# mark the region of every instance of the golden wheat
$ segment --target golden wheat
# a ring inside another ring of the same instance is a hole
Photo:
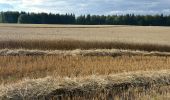
[[[170,41],[169,39],[170,37],[170,27],[166,27],[138,26],[92,26],[66,25],[21,25],[11,24],[13,25],[7,24],[1,24],[0,27],[0,40],[47,40],[60,40],[62,39],[67,40],[71,39],[72,40],[93,41],[114,41],[135,43],[139,43],[149,44],[147,43],[156,44],[169,45]]]
[[[92,41],[68,40],[34,40],[7,40],[5,41],[0,41],[0,49],[30,49],[49,50],[66,50],[83,49],[87,50],[90,49],[124,49],[137,50],[152,51],[169,52],[170,52],[170,46],[168,45],[151,44],[133,43],[128,43],[116,41],[108,42],[96,41]]]
[[[170,69],[170,57],[166,57],[148,56],[131,56],[133,57],[127,56],[114,57],[106,56],[56,56],[0,56],[0,76],[1,82],[6,82],[10,80],[18,80],[23,78],[26,77],[36,78],[43,77],[54,74],[58,76],[63,76],[74,77],[92,75],[94,74],[105,75],[116,73],[126,72],[133,71],[146,70],[144,71],[151,70]]]
[[[33,49],[54,50],[58,49],[62,50],[85,49],[114,49],[112,48],[121,49],[146,50],[147,51],[170,51],[169,39],[170,37],[169,36],[170,28],[166,27],[157,27],[135,26],[102,26],[98,25],[94,26],[69,25],[28,25],[4,24],[0,24],[0,49],[6,49],[4,48],[13,49]]]

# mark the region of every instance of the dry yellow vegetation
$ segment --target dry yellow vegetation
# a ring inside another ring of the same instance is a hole
[[[170,75],[169,70],[162,70],[158,71],[140,71],[128,73],[114,74],[106,75],[104,76],[100,75],[84,76],[71,78],[51,77],[42,78],[36,79],[28,79],[21,81],[20,82],[8,85],[1,85],[0,88],[1,88],[0,93],[0,99],[3,100],[11,100],[11,98],[15,100],[71,100],[69,99],[76,100],[106,100],[111,99],[122,100],[142,100],[159,99],[157,100],[163,99],[167,100],[169,99],[170,89],[169,85],[170,83]]]
[[[59,56],[109,56],[113,57],[120,56],[163,56],[167,57],[170,56],[170,52],[166,52],[150,51],[152,52],[147,51],[131,50],[115,49],[93,49],[83,50],[79,49],[71,50],[36,50],[38,49],[33,50],[25,49],[0,49],[0,56],[39,56],[37,55],[42,56],[49,56],[51,55],[56,56],[54,55]]]
[[[88,41],[70,40],[52,40],[54,41],[46,40],[7,40],[3,41],[0,41],[0,49],[28,49],[35,50],[33,49],[46,50],[69,50],[82,49],[86,50],[91,49],[125,49],[136,50],[153,51],[170,52],[170,46],[168,45],[150,44],[134,43],[130,43],[115,41],[110,42],[94,41]]]
[[[106,75],[125,72],[136,71],[146,71],[163,70],[170,69],[170,57],[149,56],[132,56],[128,55],[130,56],[120,56],[116,57],[106,56],[0,56],[0,62],[1,60],[0,67],[0,78],[1,82],[16,81],[26,77],[34,78],[38,78],[47,76],[54,75],[54,74],[61,77],[71,77],[86,76],[95,74],[96,75]]]
[[[0,24],[0,99],[5,100],[59,100],[64,99],[81,100],[95,100],[122,99],[124,100],[129,99],[142,100],[139,98],[150,99],[169,99],[170,91],[170,27],[134,26],[94,25],[95,26],[85,25],[87,26],[79,25],[36,25],[4,24]]]
[[[166,27],[136,26],[119,26],[109,25],[111,26],[105,25],[104,26],[98,25],[93,26],[71,25],[26,25],[6,24],[0,24],[0,49],[6,49],[4,48],[13,49],[33,49],[50,50],[54,50],[58,49],[63,50],[86,49],[114,49],[112,48],[121,49],[143,50],[148,51],[165,51],[169,52],[170,50],[170,44],[169,46],[170,40],[169,41],[170,35],[169,36],[170,31],[170,28]]]
[[[76,40],[95,41],[117,41],[121,42],[140,43],[145,43],[169,45],[170,41],[170,29],[169,27],[145,26],[118,26],[98,25],[92,26],[86,25],[88,26],[78,25],[35,25],[29,24],[31,25],[7,24],[0,24],[0,40],[27,40],[59,40],[63,39],[66,40]]]

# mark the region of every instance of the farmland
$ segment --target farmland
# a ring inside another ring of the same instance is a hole
[[[138,99],[142,98],[149,99],[169,99],[170,93],[169,89],[170,87],[170,45],[170,27],[146,26],[132,26],[96,25],[38,25],[26,24],[22,25],[10,24],[0,24],[0,95],[0,99],[5,100],[11,99],[26,100],[34,99],[47,100],[67,99],[84,100],[88,99],[103,100],[107,100],[108,98],[123,99]]]
[[[170,41],[169,39],[170,37],[169,35],[170,29],[169,27],[147,26],[121,26],[95,25],[90,26],[84,25],[86,26],[80,25],[32,25],[33,24],[25,25],[5,24],[6,25],[2,24],[0,26],[0,39],[1,41],[12,40],[33,40],[31,41],[38,40],[55,40],[53,41],[60,40],[67,40],[96,41],[105,41],[103,42],[109,41],[113,42],[117,41],[120,42],[141,43],[160,44],[165,45],[169,45]]]

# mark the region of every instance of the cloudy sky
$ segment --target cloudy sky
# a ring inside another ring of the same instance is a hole
[[[62,13],[75,13],[76,15],[85,14],[106,14],[104,15],[113,14],[124,14],[128,13],[143,14],[159,14],[161,13],[166,14],[170,14],[170,0],[0,0],[0,10],[3,11],[7,11],[9,10],[16,11],[43,12]]]

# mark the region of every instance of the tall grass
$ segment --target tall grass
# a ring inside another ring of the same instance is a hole
[[[127,49],[136,50],[153,51],[170,52],[170,46],[168,45],[149,44],[131,43],[120,42],[114,41],[116,42],[111,42],[93,41],[89,41],[73,40],[8,40],[6,41],[0,41],[0,49],[32,49],[49,50],[66,50],[83,49],[117,49]]]
[[[145,70],[143,71],[152,70],[170,69],[169,64],[170,66],[170,57],[166,57],[148,56],[131,56],[133,57],[127,56],[123,56],[112,58],[114,57],[108,56],[0,56],[0,82],[3,83],[9,83],[12,81],[16,81],[26,77],[35,78],[45,77],[51,75],[55,75],[63,77],[75,77],[91,75],[97,74],[98,75],[107,75],[111,74],[125,72],[136,71]]]

